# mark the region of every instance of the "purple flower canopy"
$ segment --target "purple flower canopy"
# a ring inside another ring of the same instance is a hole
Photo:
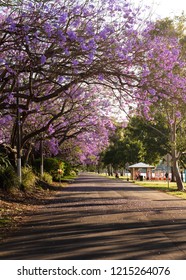
[[[185,114],[180,102],[186,103],[186,83],[185,74],[179,69],[185,69],[185,62],[183,58],[179,39],[173,36],[152,36],[155,29],[154,23],[142,22],[142,17],[139,10],[126,1],[115,1],[105,0],[93,5],[91,1],[54,0],[37,2],[33,1],[23,1],[23,6],[18,6],[14,9],[8,8],[2,8],[0,17],[1,37],[0,70],[1,92],[0,104],[1,112],[1,143],[5,142],[12,147],[16,146],[16,140],[13,136],[16,119],[17,106],[16,101],[19,97],[19,104],[22,120],[22,148],[25,153],[31,143],[39,143],[41,136],[52,146],[60,150],[60,146],[73,138],[82,153],[86,150],[86,154],[93,154],[97,156],[102,148],[107,145],[108,136],[111,130],[107,122],[112,122],[110,113],[113,105],[123,108],[136,101],[138,110],[148,119],[152,119],[159,109],[157,105],[161,105],[162,112],[171,112],[171,108],[174,108],[174,116],[166,115],[171,127],[182,119]],[[81,138],[83,145],[79,145]],[[112,101],[107,103],[106,100]]]

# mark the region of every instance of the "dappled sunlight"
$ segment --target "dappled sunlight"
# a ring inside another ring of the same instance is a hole
[[[186,240],[185,236],[186,226],[186,202],[177,198],[174,200],[172,196],[128,183],[106,179],[100,176],[94,175],[93,176],[84,174],[73,183],[59,192],[54,200],[32,216],[28,217],[28,221],[17,231],[10,237],[3,241],[0,252],[0,259],[98,259],[186,259]]]

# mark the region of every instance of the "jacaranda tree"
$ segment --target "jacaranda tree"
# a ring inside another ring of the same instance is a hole
[[[111,98],[116,97],[122,104],[122,98],[129,96],[130,90],[140,82],[135,72],[136,64],[140,62],[141,54],[144,50],[144,46],[140,41],[138,37],[141,22],[139,17],[140,11],[134,8],[126,1],[95,1],[94,5],[92,1],[55,1],[7,1],[7,5],[2,5],[0,17],[0,76],[1,84],[0,88],[1,130],[1,144],[5,144],[13,151],[17,141],[17,128],[16,113],[21,114],[21,149],[29,156],[31,146],[35,146],[40,139],[51,139],[55,136],[60,145],[68,135],[76,135],[78,131],[84,131],[85,127],[89,128],[88,119],[93,125],[93,119],[89,117],[85,108],[89,108],[90,114],[96,114],[91,111],[100,97],[106,95]],[[84,101],[82,98],[84,90]],[[94,97],[91,96],[94,90]],[[89,104],[93,102],[93,107]]]
[[[145,62],[143,66],[141,85],[137,91],[136,97],[139,101],[138,103],[139,107],[138,108],[146,118],[150,120],[156,124],[156,115],[161,112],[166,124],[166,128],[169,132],[169,136],[170,154],[172,159],[173,171],[176,178],[177,185],[179,190],[184,190],[184,187],[180,175],[178,163],[181,156],[185,151],[186,144],[183,143],[186,120],[185,106],[186,104],[186,96],[185,92],[186,82],[185,70],[186,64],[185,58],[183,54],[183,47],[180,35],[169,21],[165,20],[156,24],[152,30],[148,35],[151,40],[148,40],[149,44],[149,49],[145,54]]]
[[[178,167],[179,156],[176,142],[177,132],[184,110],[181,104],[186,102],[184,70],[185,64],[179,36],[171,31],[168,36],[160,27],[152,23],[142,21],[139,8],[134,8],[128,1],[110,0],[97,0],[93,3],[89,0],[48,0],[36,1],[19,0],[15,1],[3,1],[1,6],[0,21],[0,91],[1,127],[0,136],[1,145],[5,145],[14,153],[17,142],[19,130],[21,135],[21,148],[27,161],[33,148],[37,147],[40,140],[44,140],[52,146],[56,148],[66,140],[78,136],[82,133],[95,133],[94,129],[101,120],[108,117],[104,110],[109,111],[108,104],[104,104],[99,101],[109,99],[111,104],[116,99],[121,109],[130,103],[138,102],[138,107],[145,117],[153,117],[155,111],[151,109],[151,105],[158,104],[167,115],[171,132],[171,151],[174,170],[179,190],[184,189],[180,177]]]

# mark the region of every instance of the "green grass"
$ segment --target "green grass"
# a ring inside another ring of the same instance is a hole
[[[165,193],[169,194],[182,198],[182,199],[186,199],[186,192],[182,192],[177,190],[177,188],[176,183],[170,182],[169,183],[169,188],[168,186],[168,182],[164,181],[163,182],[161,181],[135,181],[135,184],[146,187],[157,190],[164,192],[167,192]],[[183,185],[186,187],[186,184]]]
[[[73,180],[78,176],[72,175],[67,175],[69,176],[65,176],[61,178],[61,181],[66,180]]]
[[[168,194],[176,196],[183,199],[186,199],[186,192],[182,192],[177,190],[177,188],[176,183],[172,182],[169,182],[169,187],[167,181],[132,181],[134,184],[146,187],[157,190],[164,192],[165,192]],[[115,179],[115,176],[108,176],[104,174],[100,174],[108,178]],[[121,177],[119,178],[126,181],[127,179],[126,175],[125,177]],[[186,183],[184,183],[185,189],[186,187]],[[131,180],[130,181],[131,183]]]

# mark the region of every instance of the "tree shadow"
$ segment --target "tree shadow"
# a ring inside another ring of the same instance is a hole
[[[178,240],[174,241],[164,236],[172,230],[183,233],[186,229],[185,221],[181,220],[173,228],[169,220],[165,221],[158,220],[156,224],[146,222],[138,223],[127,222],[129,223],[89,223],[76,225],[68,220],[61,219],[55,220],[49,225],[47,218],[36,226],[29,224],[25,225],[24,230],[18,233],[7,243],[2,244],[0,251],[0,259],[8,260],[25,259],[32,260],[30,259],[73,260],[73,259],[80,260],[87,259],[91,260],[98,259],[127,259],[131,260],[136,259],[186,259],[186,256],[180,247],[185,246],[185,240]]]
[[[19,260],[23,259],[28,260],[36,259],[67,260],[80,260],[113,259],[120,260],[124,259],[133,260],[161,259],[186,260],[186,203],[179,200],[174,205],[171,199],[161,201],[157,199],[145,200],[142,193],[141,197],[136,197],[135,192],[140,191],[147,192],[151,191],[153,198],[153,190],[144,189],[138,186],[128,185],[123,186],[121,182],[115,182],[110,185],[110,180],[97,179],[96,187],[92,185],[93,181],[86,183],[84,179],[80,178],[56,195],[54,200],[47,201],[47,205],[33,215],[28,214],[28,221],[19,229],[2,242],[0,250],[0,260]],[[116,197],[112,197],[113,191],[117,193]],[[100,182],[107,184],[104,187]]]

